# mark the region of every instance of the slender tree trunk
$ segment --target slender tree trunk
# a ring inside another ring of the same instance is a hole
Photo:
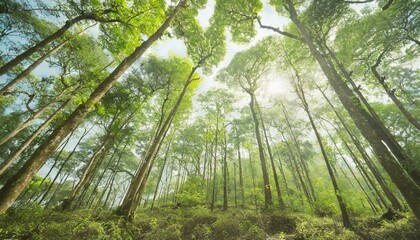
[[[244,192],[243,175],[242,165],[241,150],[239,138],[238,131],[235,127],[236,134],[237,148],[238,155],[239,179],[240,191],[242,202],[242,207],[246,206],[245,205],[245,196]]]
[[[234,178],[234,196],[235,208],[239,207],[238,206],[237,191],[237,167],[235,163],[233,163],[233,167],[234,173],[233,172]]]
[[[336,180],[334,173],[327,155],[323,144],[322,139],[314,122],[307,103],[304,92],[301,85],[300,86],[300,81],[299,76],[297,72],[295,72],[297,78],[299,82],[296,84],[299,86],[295,86],[296,92],[301,100],[304,109],[308,116],[309,120],[317,139],[322,155],[326,164],[331,181],[333,185],[335,194],[341,211],[342,218],[343,224],[345,228],[350,228],[351,224],[349,218],[346,207]]]
[[[123,149],[120,152],[118,156],[118,158],[114,165],[114,168],[109,168],[109,166],[107,166],[106,170],[109,169],[110,169],[112,173],[110,175],[108,178],[103,191],[99,199],[97,206],[101,205],[103,198],[107,191],[109,193],[111,190],[108,191],[111,185],[112,179],[117,171],[117,167],[118,167],[121,160],[123,154],[127,147],[129,143],[129,141],[127,140],[124,145]],[[104,203],[102,206],[105,208],[106,206]]]
[[[368,202],[371,206],[374,213],[377,213],[378,209],[376,207],[368,194],[354,173],[353,169],[351,167],[348,163],[346,159],[343,155],[341,151],[338,147],[333,137],[327,129],[328,128],[325,128],[330,138],[334,145],[334,146],[341,158],[344,162],[352,175],[365,195],[368,201]],[[348,178],[348,181],[351,182],[350,178]],[[343,175],[345,175],[343,170]]]
[[[166,164],[168,157],[169,152],[171,144],[169,141],[167,148],[162,165],[159,175],[158,179],[153,196],[152,202],[151,205],[151,210],[153,210],[154,205],[157,195],[159,188],[159,187],[163,174]]]
[[[112,141],[113,135],[112,137],[110,130],[107,135],[99,147],[92,156],[89,161],[84,170],[83,174],[74,188],[67,199],[64,200],[62,206],[61,205],[62,210],[70,210],[74,208],[75,202],[80,196],[83,190],[87,189],[87,185],[91,182],[97,169],[98,168],[103,157],[110,147]],[[112,124],[109,125],[112,126]]]
[[[264,122],[260,107],[259,106],[257,102],[256,103],[257,109],[259,113],[259,115],[261,119],[261,124],[265,140],[265,141],[271,164],[275,182],[277,197],[278,197],[279,205],[281,209],[285,209],[286,207],[282,195],[278,178],[276,168],[274,162],[274,158],[271,149],[267,134],[266,128]]]
[[[95,90],[84,104],[82,104],[58,127],[53,132],[44,142],[32,155],[21,169],[7,181],[0,191],[0,214],[4,213],[9,208],[13,202],[20,194],[36,173],[43,165],[47,159],[54,151],[59,144],[68,134],[76,126],[84,119],[89,112],[93,110],[94,106],[112,87],[117,81],[120,76],[140,57],[144,54],[149,47],[161,37],[186,1],[185,0],[181,0],[170,16],[165,21],[160,28],[138,47],[134,50],[135,51],[122,61],[117,67]]]
[[[68,100],[61,105],[49,118],[40,125],[36,131],[31,134],[25,141],[25,142],[20,145],[16,150],[12,152],[5,161],[0,164],[0,176],[7,170],[14,161],[36,138],[43,130],[49,126],[49,125],[54,119],[58,114],[60,112],[63,110],[70,100]]]
[[[303,24],[299,20],[295,9],[291,0],[286,0],[291,20],[294,22],[302,35],[305,42],[326,76],[330,84],[337,94],[340,100],[365,138],[370,144],[377,155],[379,160],[404,197],[417,219],[420,219],[420,201],[418,201],[420,197],[420,188],[411,178],[405,170],[388,149],[391,146],[384,145],[382,136],[378,129],[372,128],[371,124],[373,120],[362,106],[360,102],[354,95],[351,90],[346,84],[333,66],[324,57],[314,43],[312,37]]]
[[[216,118],[216,122],[215,141],[214,151],[213,174],[213,183],[212,192],[211,207],[211,211],[213,211],[215,206],[216,196],[216,184],[217,178],[216,178],[217,160],[217,155],[218,141],[219,123],[219,118]]]
[[[271,188],[270,186],[268,173],[264,153],[263,144],[261,138],[259,125],[259,121],[257,115],[257,113],[255,107],[255,96],[253,93],[249,93],[251,100],[249,104],[253,119],[255,128],[255,132],[259,151],[259,156],[261,164],[263,178],[264,186],[265,206],[266,208],[271,205],[272,205],[272,201]]]
[[[228,183],[227,176],[227,144],[226,131],[226,127],[224,130],[224,143],[223,166],[223,211],[226,211],[228,207],[228,196],[227,187]]]
[[[0,145],[4,144],[5,143],[9,140],[14,137],[20,132],[28,127],[32,124],[32,122],[39,118],[42,114],[56,103],[63,96],[66,91],[64,89],[62,92],[47,104],[39,109],[37,110],[39,111],[34,112],[32,116],[23,123],[19,125],[19,126],[12,130],[7,134],[0,139]]]
[[[290,164],[292,167],[293,168],[294,166],[295,172],[292,168],[292,173],[294,177],[294,179],[296,179],[295,174],[296,171],[300,184],[299,186],[298,182],[296,185],[299,191],[302,191],[303,189],[303,192],[309,204],[313,204],[313,200],[309,192],[301,173],[302,172],[299,167],[299,165],[294,154],[292,150],[292,148],[289,143],[286,139],[283,133],[283,132],[280,131],[281,134],[287,147],[289,153],[292,159]],[[301,202],[303,207],[303,199]],[[284,114],[286,114],[285,111]]]
[[[47,209],[51,203],[55,196],[58,191],[61,187],[67,180],[71,173],[70,172],[66,174],[60,181],[54,191],[51,195],[51,196],[47,202],[44,208],[45,209]],[[40,203],[42,201],[41,199]],[[50,186],[52,186],[51,184]],[[47,191],[46,193],[48,193]]]
[[[79,35],[86,31],[90,27],[86,28],[82,31],[76,34],[64,41],[62,43],[51,49],[39,58],[24,70],[11,81],[5,85],[1,90],[0,88],[0,97],[4,95],[6,93],[10,91],[13,87],[24,79],[35,69],[48,58],[56,53],[60,50],[71,41],[74,37]]]
[[[52,182],[49,186],[44,194],[41,198],[39,202],[40,203],[42,203],[47,196],[49,192],[53,186],[54,182],[56,182],[56,181],[64,168],[64,167],[73,155],[84,137],[90,132],[94,125],[93,124],[89,130],[86,128],[83,133],[81,137],[80,137],[70,153],[61,165]],[[58,189],[58,185],[57,187],[54,192],[56,192]],[[46,205],[45,208],[47,207]]]
[[[337,111],[323,91],[318,87],[319,90],[322,94],[324,98],[328,103],[331,108],[341,123],[347,133],[362,156],[365,162],[366,163],[381,187],[385,194],[392,204],[393,208],[397,210],[402,210],[402,206],[384,181],[381,174],[378,170],[374,165],[372,161],[367,154],[356,137],[354,137],[347,124],[341,116]],[[344,142],[345,146],[354,158],[356,158],[355,154],[353,153],[351,149],[346,142]],[[330,123],[335,129],[338,134],[342,137],[339,130],[331,123]]]
[[[254,196],[253,196],[254,198],[255,210],[257,213],[258,207],[258,200],[255,191],[256,187],[255,174],[254,168],[252,162],[251,151],[249,147],[247,148],[249,157],[250,170],[251,172],[253,190],[252,192]]]
[[[161,145],[171,125],[172,121],[176,114],[185,94],[186,94],[188,86],[196,79],[192,79],[195,72],[199,67],[199,65],[193,67],[176,102],[174,106],[171,110],[168,116],[159,130],[153,139],[148,150],[145,154],[144,164],[139,170],[131,183],[127,193],[124,198],[123,202],[118,210],[119,215],[124,215],[127,219],[131,220],[133,217],[138,204],[136,197],[140,195],[144,189],[141,186],[143,181],[147,181],[147,177],[145,178],[148,168],[151,168],[154,161]]]
[[[300,161],[299,161],[302,167],[302,174],[304,178],[305,178],[307,182],[307,187],[304,181],[302,183],[305,188],[308,189],[308,199],[309,203],[316,202],[317,200],[314,188],[313,187],[312,181],[310,177],[309,170],[305,161],[304,155],[303,154],[300,148],[300,144],[291,124],[289,120],[289,117],[284,106],[282,102],[281,103],[286,122],[287,128],[288,126],[289,131],[294,143],[298,157]]]

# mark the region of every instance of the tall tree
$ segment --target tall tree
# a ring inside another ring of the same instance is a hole
[[[260,120],[258,116],[256,101],[256,93],[259,87],[258,83],[264,74],[267,74],[270,69],[275,58],[273,45],[274,45],[273,38],[266,38],[258,43],[250,49],[240,53],[237,53],[228,66],[220,72],[217,77],[218,81],[227,83],[228,85],[236,87],[238,86],[249,95],[250,99],[249,107],[252,115],[259,152],[259,156],[263,175],[264,185],[263,187],[265,195],[265,206],[267,207],[272,204],[272,198],[266,161],[264,153],[264,149],[260,131]]]

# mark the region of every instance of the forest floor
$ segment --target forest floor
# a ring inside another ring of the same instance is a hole
[[[212,212],[204,207],[179,208],[175,209],[169,206],[156,208],[152,211],[144,209],[140,210],[133,221],[129,223],[111,211],[97,209],[93,210],[79,210],[71,212],[66,212],[47,210],[35,207],[24,209],[12,209],[8,214],[0,216],[0,239],[130,239],[157,239],[161,240],[194,239],[247,239],[251,240],[266,239],[274,240],[287,239],[326,239],[337,240],[341,239],[406,240],[420,239],[420,223],[410,214],[402,214],[393,220],[382,220],[380,216],[372,217],[358,217],[352,219],[352,229],[343,229],[338,216],[326,217],[317,217],[309,214],[284,212],[274,209],[258,212],[254,210],[230,209],[224,212],[219,210]]]

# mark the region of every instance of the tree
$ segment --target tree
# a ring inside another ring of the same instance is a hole
[[[258,43],[250,49],[235,55],[230,64],[218,74],[217,79],[221,82],[225,82],[231,86],[238,86],[250,96],[250,102],[249,104],[253,119],[255,128],[255,132],[259,150],[259,156],[261,164],[264,182],[263,188],[265,193],[265,206],[267,207],[272,204],[271,188],[270,186],[268,173],[260,131],[260,122],[257,111],[256,102],[256,92],[258,89],[258,82],[264,74],[268,72],[275,57],[273,53],[274,48],[273,47],[274,42],[272,38],[266,38]]]

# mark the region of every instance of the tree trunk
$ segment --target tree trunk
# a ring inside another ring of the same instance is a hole
[[[242,202],[242,207],[246,206],[245,205],[244,187],[243,182],[243,178],[242,161],[241,157],[240,144],[239,137],[237,129],[235,127],[236,135],[237,147],[238,157],[239,179],[240,191]]]
[[[303,24],[298,19],[296,11],[291,0],[286,0],[291,19],[296,25],[303,37],[312,54],[322,69],[330,84],[337,94],[340,100],[365,138],[370,144],[377,155],[379,160],[404,197],[417,218],[420,219],[420,201],[418,201],[420,197],[420,189],[400,164],[382,141],[382,136],[378,129],[374,129],[371,124],[372,120],[370,115],[365,111],[360,102],[354,95],[351,90],[346,84],[333,66],[328,62],[315,45],[312,37]]]
[[[49,126],[49,125],[54,119],[58,114],[59,112],[63,110],[70,100],[71,99],[69,99],[60,106],[49,118],[40,125],[36,131],[31,134],[25,141],[25,142],[20,145],[12,154],[10,154],[6,160],[0,164],[0,176],[6,171],[17,157],[32,143],[35,139],[45,128]]]
[[[309,120],[317,139],[321,152],[327,167],[330,178],[334,188],[334,192],[336,196],[341,212],[343,224],[345,228],[350,228],[351,226],[349,218],[346,207],[336,180],[334,173],[322,142],[322,139],[313,120],[312,116],[310,112],[308,104],[306,100],[304,92],[300,84],[300,80],[297,72],[295,72],[296,76],[297,76],[298,80],[297,86],[295,86],[297,93],[303,105],[303,107],[308,116]]]
[[[216,182],[217,178],[216,178],[217,160],[217,155],[218,141],[219,123],[219,118],[216,118],[216,122],[215,139],[214,153],[213,172],[213,183],[212,192],[211,207],[211,211],[215,210],[214,209],[216,198]]]
[[[308,193],[308,199],[310,203],[318,201],[317,200],[316,195],[313,186],[312,181],[309,174],[309,169],[306,164],[305,159],[302,152],[300,148],[300,144],[291,124],[283,103],[281,102],[282,107],[286,122],[287,128],[288,126],[289,131],[294,143],[298,157],[300,161],[299,161],[302,167],[302,173],[303,177],[307,180],[308,186],[306,186],[305,182],[302,182],[303,186],[307,189]]]
[[[249,104],[253,119],[255,128],[255,132],[258,146],[260,162],[261,162],[262,173],[263,177],[265,202],[265,208],[266,208],[271,205],[272,205],[272,199],[271,190],[270,186],[268,173],[264,153],[263,144],[261,138],[259,126],[259,122],[255,108],[255,96],[253,93],[249,93],[251,100]]]
[[[23,123],[19,125],[19,126],[12,130],[7,134],[0,139],[0,145],[4,144],[5,143],[9,140],[14,137],[20,132],[31,125],[33,121],[37,119],[47,110],[53,105],[59,101],[66,91],[64,89],[63,91],[47,104],[42,107],[32,114],[32,116]]]
[[[381,187],[385,194],[392,204],[393,208],[397,210],[402,210],[403,208],[395,196],[390,190],[386,183],[384,181],[381,174],[378,170],[374,165],[372,161],[361,145],[360,141],[356,138],[350,130],[348,125],[337,111],[323,91],[318,87],[319,90],[339,120],[343,126],[345,130],[362,156],[365,162],[366,163]],[[353,158],[356,158],[355,154],[353,153],[347,142],[343,142]],[[337,133],[341,135],[339,130],[332,124],[331,124],[335,129]]]
[[[117,81],[120,76],[140,57],[144,54],[149,47],[161,37],[172,21],[185,3],[185,0],[181,0],[173,12],[165,21],[160,28],[138,47],[134,51],[134,52],[124,59],[108,77],[98,86],[85,103],[80,105],[60,126],[56,128],[50,136],[38,148],[32,155],[21,169],[12,177],[5,184],[0,191],[0,214],[4,213],[9,208],[13,202],[20,194],[33,177],[43,165],[47,159],[54,151],[58,145],[68,134],[76,126],[84,119],[89,112],[93,110],[94,106],[112,87]]]
[[[11,81],[5,85],[1,90],[0,88],[0,96],[2,96],[6,93],[17,84],[24,79],[36,68],[48,58],[56,53],[66,45],[76,36],[80,35],[88,29],[90,27],[86,28],[82,31],[76,34],[62,42],[62,43],[51,49],[42,56],[39,58],[24,70]]]
[[[159,175],[158,179],[153,196],[152,202],[151,205],[151,210],[153,210],[154,205],[159,188],[159,187],[163,174],[166,164],[168,157],[169,152],[171,143],[169,141],[167,148],[162,165]]]
[[[64,167],[73,155],[82,140],[90,131],[93,127],[93,124],[92,126],[89,130],[85,129],[81,137],[80,137],[70,153],[61,165],[52,182],[49,186],[46,191],[41,198],[39,202],[40,203],[42,203],[45,198],[46,198],[54,183],[58,178]],[[56,189],[55,191],[57,191],[58,187],[58,185]],[[47,207],[46,205],[45,209]]]
[[[271,149],[270,144],[268,138],[266,129],[261,111],[261,110],[257,102],[256,103],[257,109],[259,113],[259,115],[261,119],[261,124],[263,131],[264,136],[266,145],[270,160],[274,177],[276,189],[277,197],[278,197],[279,205],[281,209],[285,209],[287,207],[286,206],[283,199],[280,187],[276,169],[274,162],[274,158]]]
[[[145,154],[144,163],[137,173],[133,179],[121,205],[118,210],[118,214],[123,215],[128,219],[132,220],[135,211],[138,205],[138,197],[142,192],[144,190],[141,186],[143,181],[147,181],[146,174],[149,168],[151,168],[161,145],[172,122],[172,121],[176,114],[186,92],[188,87],[195,79],[191,79],[199,66],[198,64],[197,66],[193,67],[189,75],[187,80],[184,84],[183,88],[174,106],[171,110],[168,116],[164,122],[162,126],[158,131],[154,138],[153,138],[149,148]]]
[[[110,142],[112,142],[111,138],[112,138],[110,131],[98,149],[95,152],[90,159],[84,170],[83,174],[74,188],[67,199],[64,200],[61,209],[67,211],[65,210],[70,210],[74,208],[75,202],[80,196],[83,190],[87,189],[87,185],[91,182],[95,174],[97,169],[102,161],[104,155],[110,147]]]
[[[332,58],[337,64],[340,70],[343,74],[345,78],[351,85],[356,93],[359,97],[363,104],[368,110],[368,113],[366,112],[365,116],[369,125],[382,140],[402,166],[408,173],[412,179],[417,185],[420,190],[420,171],[417,169],[413,169],[407,166],[411,166],[415,161],[409,157],[401,146],[396,139],[385,126],[382,121],[379,117],[374,109],[369,104],[364,96],[361,92],[359,88],[354,82],[350,75],[343,65],[336,57],[334,52],[325,45],[326,49],[328,50]],[[333,66],[333,65],[330,61],[330,65]],[[351,95],[353,93],[350,91]]]
[[[223,166],[223,211],[226,211],[228,207],[228,198],[227,187],[228,183],[227,178],[227,144],[226,131],[226,127],[224,130],[224,143]]]

